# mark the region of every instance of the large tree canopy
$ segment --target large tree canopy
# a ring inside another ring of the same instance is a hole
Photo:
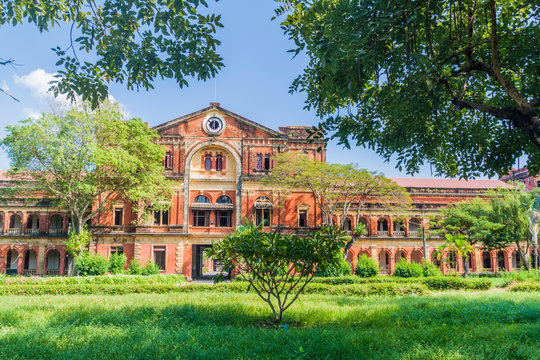
[[[213,37],[217,27],[222,27],[220,17],[212,14],[204,15],[199,12],[199,7],[207,7],[206,0],[143,0],[139,1],[51,0],[44,1],[26,0],[0,0],[0,26],[14,26],[25,23],[35,24],[42,33],[55,26],[66,26],[66,46],[59,46],[54,49],[58,57],[57,66],[64,66],[58,72],[58,81],[53,87],[55,94],[64,93],[74,100],[76,94],[82,95],[83,100],[89,100],[94,107],[107,96],[109,82],[125,83],[128,89],[151,88],[156,77],[174,79],[180,87],[188,86],[187,77],[195,77],[199,80],[210,79],[223,66],[221,57],[217,54],[216,47],[221,43]],[[13,62],[9,54],[0,54],[0,65],[5,65]]]
[[[157,133],[140,120],[135,118],[126,120],[116,107],[91,112],[72,110],[64,116],[45,114],[37,120],[29,119],[25,120],[19,125],[7,126],[7,135],[1,142],[2,147],[6,149],[11,163],[11,174],[14,180],[19,179],[18,186],[6,190],[17,196],[24,195],[33,196],[40,194],[54,201],[56,205],[70,211],[75,231],[80,234],[87,223],[98,212],[108,209],[117,197],[132,201],[141,218],[150,206],[166,206],[170,199],[170,186],[163,174],[164,169],[161,161],[164,154],[164,148],[154,142],[158,137]]]
[[[527,155],[529,169],[533,172],[540,170],[540,25],[540,2],[528,0],[394,1],[388,0],[279,0],[282,4],[276,11],[277,15],[288,14],[282,24],[284,31],[296,44],[295,53],[306,52],[310,60],[304,72],[292,84],[291,91],[306,91],[306,108],[314,108],[322,119],[322,129],[332,132],[347,147],[350,140],[373,149],[387,160],[396,155],[398,168],[413,174],[428,161],[437,175],[469,177],[506,173],[520,155]]]

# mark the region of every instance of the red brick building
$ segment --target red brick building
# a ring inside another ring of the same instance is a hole
[[[273,166],[273,155],[283,152],[304,152],[321,161],[325,161],[325,151],[317,152],[322,142],[306,142],[306,128],[297,126],[285,127],[273,130],[220,107],[218,103],[211,103],[209,107],[154,127],[160,136],[160,142],[167,150],[163,161],[166,176],[173,181],[175,190],[170,211],[155,213],[152,220],[141,226],[132,225],[136,216],[129,203],[119,199],[110,212],[98,214],[92,221],[93,239],[89,250],[107,257],[114,252],[123,252],[128,259],[137,258],[144,264],[150,260],[156,262],[165,273],[182,273],[189,278],[202,276],[219,269],[219,261],[212,262],[204,256],[204,250],[233,230],[244,217],[253,217],[259,222],[266,219],[268,230],[305,234],[321,223],[320,213],[310,192],[301,189],[291,192],[265,186],[260,181]],[[355,264],[359,256],[365,253],[379,263],[383,273],[393,273],[396,260],[402,257],[419,263],[423,256],[421,224],[426,224],[430,215],[435,215],[441,207],[484,194],[486,190],[507,185],[499,180],[392,179],[411,193],[413,205],[402,223],[395,221],[396,214],[389,214],[375,206],[366,208],[359,219],[349,216],[344,226],[350,231],[360,221],[366,224],[369,234],[357,240],[348,255],[350,262]],[[51,207],[47,200],[33,202],[21,201],[5,201],[0,207],[0,221],[3,225],[0,240],[0,272],[27,274],[64,274],[67,262],[64,242],[69,224],[69,216]],[[511,248],[500,251],[489,251],[478,248],[470,259],[472,271],[495,271],[503,267],[510,271],[517,263],[516,253]],[[442,240],[427,238],[428,258],[433,259],[433,250]],[[462,259],[457,259],[455,267],[456,272],[464,269]],[[10,181],[4,178],[4,187]]]

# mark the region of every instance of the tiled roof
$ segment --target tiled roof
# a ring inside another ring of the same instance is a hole
[[[512,186],[499,180],[490,180],[478,179],[472,180],[450,179],[406,178],[389,178],[399,185],[406,188],[432,188],[455,189],[485,189],[508,188]]]

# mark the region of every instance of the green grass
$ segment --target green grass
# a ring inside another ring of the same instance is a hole
[[[269,309],[253,294],[195,292],[178,294],[136,294],[117,296],[3,296],[0,303],[0,357],[12,359],[87,359],[91,358],[120,359],[401,359],[540,359],[540,296],[536,293],[473,294],[445,295],[434,297],[370,297],[366,298],[322,295],[305,295],[286,312],[285,319],[288,329],[265,327]]]

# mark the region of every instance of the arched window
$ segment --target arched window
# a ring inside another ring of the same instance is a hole
[[[210,203],[209,199],[207,199],[209,198],[203,195],[200,195],[198,196],[194,199],[195,204],[196,203]]]
[[[262,170],[262,160],[263,162],[262,156],[263,155],[260,154],[256,155],[256,170]]]
[[[217,155],[216,158],[216,170],[218,171],[222,171],[223,169],[223,159],[222,155]]]
[[[398,250],[395,255],[395,262],[398,263],[401,259],[405,259],[406,261],[406,256],[404,252],[400,250]]]
[[[217,199],[216,203],[223,204],[232,204],[232,200],[227,196],[226,195],[222,195]]]
[[[434,251],[432,254],[432,263],[436,266],[440,268],[441,264],[441,263],[438,257],[439,253],[438,251]]]
[[[206,155],[205,158],[205,170],[209,171],[210,169],[211,171],[212,166],[211,155]]]
[[[269,170],[270,168],[270,155],[268,154],[266,154],[264,158],[264,168],[265,170]]]

